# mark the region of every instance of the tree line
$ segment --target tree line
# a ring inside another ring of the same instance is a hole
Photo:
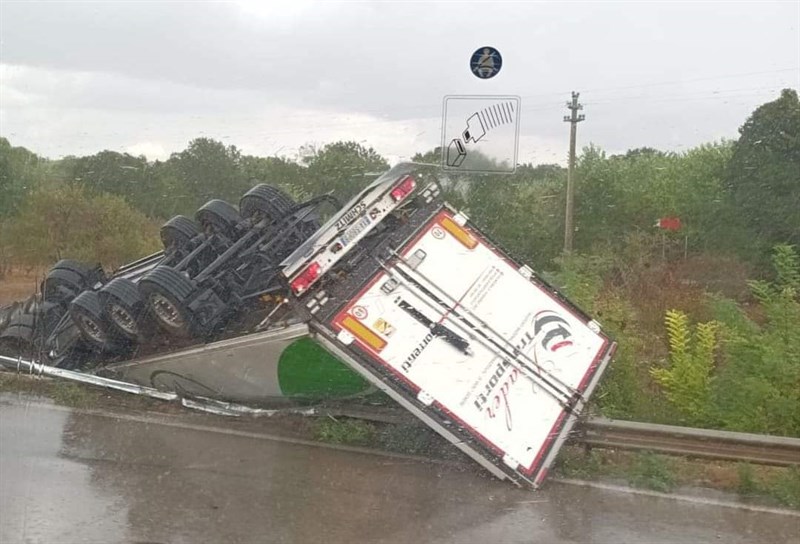
[[[581,253],[621,249],[631,237],[655,234],[654,221],[665,216],[680,217],[683,228],[680,235],[693,251],[730,251],[749,259],[765,257],[776,243],[800,243],[800,109],[796,91],[784,90],[779,98],[756,109],[741,127],[739,140],[710,143],[679,154],[643,148],[612,156],[593,144],[583,149],[577,163],[576,248]],[[275,184],[299,198],[331,191],[343,200],[350,197],[389,164],[373,149],[354,142],[337,142],[317,148],[303,147],[300,160],[245,155],[235,146],[199,137],[164,161],[149,161],[144,157],[109,150],[82,157],[69,156],[59,160],[45,159],[0,137],[0,215],[7,225],[31,209],[31,198],[40,193],[80,187],[90,199],[105,194],[121,198],[130,208],[157,223],[179,213],[190,215],[209,198],[221,198],[236,203],[241,195],[258,180]],[[522,164],[513,175],[460,176],[451,197],[498,238],[524,257],[548,267],[560,255],[563,232],[565,170],[559,166]],[[413,157],[420,162],[439,162],[438,148]],[[56,255],[39,254],[43,261]]]
[[[800,337],[797,333],[800,316],[800,262],[795,248],[800,242],[800,104],[796,90],[784,90],[777,99],[757,107],[741,126],[738,139],[704,144],[680,153],[640,148],[612,155],[595,145],[584,147],[577,160],[575,253],[563,256],[566,170],[558,165],[521,164],[513,175],[443,175],[446,199],[464,211],[496,241],[539,271],[601,322],[621,346],[596,398],[601,410],[610,417],[800,435]],[[303,148],[299,159],[251,156],[211,138],[197,138],[162,162],[112,151],[51,161],[0,137],[0,272],[9,265],[44,266],[66,256],[99,261],[110,268],[158,249],[158,227],[175,214],[191,215],[211,197],[235,202],[256,182],[270,182],[299,199],[330,192],[344,201],[388,167],[388,162],[372,148],[351,141]],[[658,218],[680,218],[681,229],[670,232],[656,227]],[[437,163],[441,150],[432,149],[413,156],[416,162]]]

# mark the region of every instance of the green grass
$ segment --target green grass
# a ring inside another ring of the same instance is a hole
[[[737,474],[738,478],[737,491],[741,496],[749,496],[757,494],[758,490],[758,486],[755,473],[753,466],[748,463],[740,463],[737,467]]]
[[[794,466],[768,475],[759,477],[756,468],[749,464],[743,463],[738,466],[738,483],[737,490],[740,495],[747,497],[764,497],[775,501],[779,504],[793,508],[800,508],[800,467]]]
[[[579,447],[566,447],[561,450],[556,461],[556,470],[558,474],[566,478],[583,479],[591,480],[603,475],[607,475],[607,468],[604,464],[604,457],[598,450],[589,450]]]
[[[56,381],[52,385],[50,396],[55,403],[65,406],[76,408],[87,408],[97,404],[99,395],[99,391],[84,385],[71,382]]]
[[[668,492],[672,490],[676,487],[677,483],[676,475],[670,466],[670,459],[665,456],[646,452],[638,454],[632,466],[628,475],[628,483],[634,487],[648,489],[663,492]]]
[[[375,427],[370,423],[360,420],[343,418],[337,419],[330,417],[331,418],[320,419],[314,427],[313,433],[316,440],[323,442],[338,444],[364,446],[373,444],[375,434]]]
[[[72,382],[51,379],[46,377],[40,377],[23,373],[0,372],[0,391],[5,392],[23,393],[29,395],[45,397],[60,405],[77,408],[85,408],[95,405],[101,395],[100,390],[92,387]]]
[[[789,467],[787,477],[775,479],[772,483],[766,490],[768,495],[778,500],[782,504],[794,508],[800,508],[800,466]]]

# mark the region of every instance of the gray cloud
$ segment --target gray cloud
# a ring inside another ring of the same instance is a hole
[[[147,144],[170,152],[201,132],[262,152],[340,137],[366,139],[387,155],[400,157],[436,145],[443,94],[517,94],[523,96],[522,160],[560,161],[566,153],[564,103],[571,89],[581,90],[588,120],[581,125],[580,137],[614,151],[642,145],[678,150],[714,138],[735,136],[736,129],[755,106],[774,97],[782,86],[800,87],[800,8],[797,3],[616,4],[378,3],[315,3],[299,1],[265,9],[256,3],[4,3],[0,20],[2,76],[0,102],[0,132],[19,144],[50,154],[89,152],[112,146],[120,148]],[[479,81],[466,70],[469,53],[482,44],[494,44],[504,55],[504,71],[491,81]]]

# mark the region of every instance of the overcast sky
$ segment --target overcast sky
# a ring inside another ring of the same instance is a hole
[[[294,155],[300,146],[349,139],[368,143],[393,161],[439,145],[443,96],[450,94],[508,94],[522,96],[519,162],[564,162],[568,147],[568,125],[562,120],[570,90],[580,90],[587,120],[579,125],[579,147],[592,142],[613,153],[643,146],[680,151],[706,141],[736,137],[738,128],[755,106],[777,97],[782,87],[800,88],[800,2],[570,3],[413,3],[255,2],[14,2],[0,1],[0,136],[52,158],[114,149],[162,160],[197,136],[213,137],[257,155]],[[470,53],[483,44],[496,46],[503,56],[503,70],[491,80],[478,80],[468,68]]]

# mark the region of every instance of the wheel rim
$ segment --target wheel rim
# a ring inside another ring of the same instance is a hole
[[[101,344],[105,343],[106,339],[106,335],[105,334],[95,321],[84,315],[80,315],[79,318],[83,332],[93,340],[98,343]]]
[[[154,314],[159,320],[159,321],[172,328],[181,329],[185,327],[185,322],[178,309],[168,298],[158,293],[153,293],[150,299]]]
[[[129,311],[117,304],[112,304],[109,309],[109,313],[112,320],[120,329],[126,333],[134,336],[138,334],[138,327],[135,320]]]

